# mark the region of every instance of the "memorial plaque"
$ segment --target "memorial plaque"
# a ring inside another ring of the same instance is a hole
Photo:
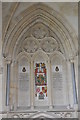
[[[62,70],[62,66],[60,65],[56,65],[52,67],[52,74],[53,88],[53,98],[54,104],[58,104],[56,105],[60,104],[58,105],[63,104],[63,99],[64,101],[63,96],[63,79]]]
[[[27,66],[21,66],[23,65],[19,66],[19,70],[18,79],[18,105],[21,106],[29,106],[30,104],[30,99],[29,95],[30,97],[29,86],[30,72],[29,65]]]

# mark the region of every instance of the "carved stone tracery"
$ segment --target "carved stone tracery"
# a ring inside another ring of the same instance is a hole
[[[49,36],[49,29],[47,27],[40,23],[37,23],[37,24],[33,26],[32,31],[32,36],[36,38],[37,39],[41,39],[41,40],[47,36]]]
[[[33,37],[28,37],[27,39],[23,40],[22,44],[21,44],[19,51],[20,51],[24,50],[23,51],[27,52],[28,53],[33,53],[37,51],[38,49],[42,49],[44,52],[51,53],[55,51],[56,49],[57,51],[59,47],[57,42],[54,38],[50,37],[46,37],[41,39],[37,39]],[[23,49],[21,50],[20,49]],[[19,53],[20,53],[21,52],[19,52]]]
[[[39,23],[35,25],[31,28],[31,32],[29,37],[32,36],[34,37],[31,38],[23,39],[23,41],[20,47],[21,47],[21,49],[28,53],[34,53],[39,49],[37,48],[41,48],[43,51],[51,53],[52,52],[58,49],[58,42],[57,44],[56,40],[49,36],[49,31],[48,27],[47,27],[40,23]],[[69,113],[64,116],[67,117],[68,114],[68,117],[72,117],[71,116]],[[63,113],[60,113],[61,117],[64,117]],[[57,26],[56,24],[56,27],[58,30]],[[17,30],[19,29],[16,27],[14,27],[18,29]],[[26,23],[28,23],[27,21]]]
[[[48,52],[49,52],[49,53],[54,51],[58,49],[58,45],[56,40],[54,38],[48,37],[43,41],[42,40],[41,47],[43,50],[43,51]]]
[[[30,37],[31,38],[29,38],[25,40],[24,41],[22,47],[23,50],[29,53],[33,53],[38,50],[38,45],[36,41]]]
[[[16,114],[15,113],[11,115],[10,113],[8,115],[10,118],[34,118],[35,120],[36,118],[45,118],[45,119],[48,118],[49,119],[49,118],[73,118],[73,113],[72,112],[54,112],[54,113],[50,113],[50,115],[47,113],[46,114],[40,113],[39,112],[35,114],[34,113],[28,113],[28,114],[27,113],[18,113],[18,114]],[[50,117],[48,118],[48,117]],[[45,116],[46,116],[46,117]]]

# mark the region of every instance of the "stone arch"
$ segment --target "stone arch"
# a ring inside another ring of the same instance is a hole
[[[31,63],[31,70],[32,76],[31,80],[33,81],[33,67],[34,67],[32,62],[34,62],[35,57],[39,55],[37,54],[41,54],[44,59],[45,56],[46,62],[47,60],[50,66],[50,59],[49,55],[54,58],[55,54],[61,59],[62,58],[65,62],[66,58],[68,59],[77,55],[77,43],[76,45],[77,38],[73,31],[67,23],[65,19],[58,13],[52,9],[48,7],[44,4],[35,4],[27,9],[16,18],[13,20],[14,19],[10,19],[13,21],[14,25],[10,24],[10,26],[5,36],[3,46],[3,57],[6,58],[10,57],[10,61],[12,59],[13,62],[15,62],[19,60],[20,58],[24,57],[28,59]],[[32,29],[36,24],[40,24],[44,25],[47,29],[49,29],[52,34],[53,32],[53,37],[51,33],[50,35],[46,37],[50,37],[54,38],[54,36],[56,36],[55,39],[56,40],[60,43],[62,50],[64,50],[65,51],[58,50],[60,51],[56,51],[52,54],[51,55],[46,52],[44,52],[40,49],[33,54],[33,53],[28,54],[27,52],[23,51],[19,51],[19,52],[16,56],[16,51],[19,46],[21,42],[25,40],[25,38],[23,39],[24,34],[28,33],[27,34],[27,36],[24,36],[27,38],[32,36],[28,36],[30,31],[28,30],[32,30]],[[31,107],[34,107],[33,99],[32,99],[33,101],[31,101]],[[33,85],[32,87],[32,93],[33,91]],[[69,78],[69,80],[73,80],[70,78]],[[50,76],[47,77],[50,79]],[[50,103],[51,106],[52,108],[52,104]],[[71,81],[69,82],[73,83]],[[16,98],[15,96],[14,100]],[[50,100],[49,100],[50,102],[52,101]],[[51,92],[50,89],[49,91]],[[71,93],[72,95],[72,90]],[[33,95],[31,96],[33,97]],[[43,116],[45,116],[44,114]],[[49,69],[50,71],[50,68]]]
[[[30,55],[25,52],[22,52],[17,55],[19,56],[14,57],[13,61],[17,61],[16,62],[20,60],[20,59],[24,57],[25,57],[30,63],[31,59]]]
[[[12,59],[11,70],[11,79],[10,81],[13,85],[15,82],[15,86],[17,86],[12,89],[15,89],[13,90],[17,92],[13,93],[14,95],[14,97],[11,102],[11,97],[10,99],[10,107],[13,106],[15,110],[17,107],[25,107],[23,106],[28,107],[30,106],[30,94],[29,96],[30,92],[30,88],[29,86],[29,89],[27,89],[27,85],[30,86],[30,81],[31,77],[30,79],[30,66],[31,68],[30,63],[31,59],[29,55],[25,52],[21,52],[23,53],[19,53],[17,57],[14,57],[13,61]],[[12,88],[11,84],[10,87],[10,96],[11,96]],[[21,95],[24,99],[21,100]],[[23,71],[23,68],[25,68],[25,71]],[[28,103],[25,102],[27,102],[26,99],[28,99]],[[14,104],[12,101],[15,101]],[[26,90],[27,92],[27,93],[25,92]],[[14,74],[14,79],[13,77]],[[23,77],[24,75],[24,79]]]
[[[68,96],[68,92],[69,94],[67,80],[67,74],[66,76],[67,70],[67,64],[66,60],[64,56],[61,52],[57,51],[56,51],[50,56],[51,66],[51,83],[52,87],[51,85],[52,89],[52,92],[53,90],[52,95],[54,99],[53,100],[54,107],[55,106],[60,104],[61,105],[68,105],[68,98],[69,100]],[[61,100],[60,97],[58,98],[59,95],[64,97],[61,97]],[[58,88],[55,86],[59,84]],[[67,94],[65,91],[68,91]],[[56,92],[54,92],[55,89]]]
[[[29,27],[31,27],[30,23],[31,24],[32,22],[34,25],[34,21],[42,22],[41,21],[44,23],[47,23],[48,25],[56,35],[58,35],[60,41],[62,41],[62,45],[64,45],[64,47],[66,54],[67,57],[72,57],[73,56],[77,54],[77,44],[76,46],[75,42],[77,39],[75,35],[73,35],[73,32],[70,27],[67,23],[65,19],[64,18],[63,19],[61,15],[52,9],[43,4],[36,4],[32,6],[28,8],[29,9],[22,13],[21,14],[23,15],[19,15],[19,19],[18,20],[14,26],[15,27],[11,27],[11,30],[10,28],[7,35],[6,33],[5,41],[3,45],[3,54],[5,57],[10,54],[11,55],[13,55],[13,50],[16,43],[17,45],[17,42],[16,42],[22,31],[26,30],[25,29],[25,27],[27,31]],[[68,53],[70,53],[69,56],[68,55]],[[33,17],[33,18],[31,17],[32,15]],[[11,53],[8,52],[12,51],[11,52]],[[54,31],[56,30],[57,32]],[[26,18],[26,22],[25,20]],[[13,31],[13,35],[12,33]],[[62,37],[63,36],[65,37]]]
[[[36,107],[40,107],[38,106],[44,107],[42,106],[48,107],[48,100],[49,102],[48,97],[48,81],[49,83],[48,76],[48,64],[49,58],[46,53],[41,50],[39,50],[33,55],[32,59],[34,66],[34,74],[35,72],[34,77],[34,84],[35,94],[36,94],[34,98],[34,106]],[[40,83],[39,83],[37,79],[39,78],[37,77],[41,77],[39,79],[39,81],[44,81]],[[45,88],[46,90],[45,94],[42,89],[44,86],[44,90]],[[38,93],[36,92],[38,88],[39,90],[40,88],[40,92]],[[40,97],[41,93],[43,94],[43,97]],[[39,65],[40,66],[36,67],[37,63]],[[42,66],[42,64],[44,64],[44,69]],[[38,71],[39,69],[39,73]],[[41,71],[43,70],[43,72]],[[39,101],[39,105],[38,103]],[[42,72],[42,75],[41,73]]]
[[[64,60],[66,60],[65,55],[64,57],[64,53],[63,55],[62,53],[58,51],[54,51],[54,53],[50,55],[50,59],[54,58],[55,56],[56,55],[60,57]]]
[[[43,51],[41,50],[39,50],[36,52],[35,53],[32,57],[33,62],[34,61],[36,57],[40,55],[41,56],[43,57],[41,58],[45,58],[42,60],[46,61],[44,60],[48,61],[49,59],[48,55]]]
[[[24,52],[25,53],[21,53],[18,55],[16,60],[18,61],[16,61],[17,63],[16,67],[17,65],[17,73],[18,73],[16,77],[17,77],[17,88],[18,88],[16,92],[17,92],[17,96],[18,95],[16,99],[17,99],[17,107],[30,107],[30,78],[31,80],[30,75],[30,66],[31,68],[30,63],[30,56],[28,55]],[[21,99],[22,98],[24,99]]]
[[[49,24],[46,21],[40,20],[37,22],[37,20],[36,20],[36,24],[38,24],[39,23],[40,24],[41,23],[41,24],[44,24],[44,26],[46,26],[46,29],[48,29],[54,32],[55,31],[55,32],[59,32],[56,30],[56,28],[53,27],[52,29],[54,30],[51,30],[51,28],[50,28]],[[14,51],[13,51],[13,56],[14,56],[15,52],[19,45],[21,44],[17,44],[20,43],[21,40],[25,40],[23,39],[23,36],[25,33],[24,33],[26,29],[22,31],[21,35],[19,36],[19,38],[17,39],[16,45],[15,45]],[[61,48],[63,50],[63,52],[65,54],[67,50],[64,44],[61,41],[59,41],[59,37],[60,37],[59,33],[58,33],[58,35],[55,35],[56,36],[57,36],[56,39],[61,46]],[[30,24],[30,25],[35,26],[33,25],[35,23],[35,19],[33,23]],[[28,33],[28,28],[26,32]],[[31,27],[30,29],[32,29]],[[53,33],[54,35],[55,33]],[[62,37],[60,39],[62,39]],[[22,35],[22,38],[21,35]],[[22,35],[22,34],[24,34]],[[34,39],[34,38],[33,38]],[[64,49],[65,48],[65,49]],[[66,50],[65,49],[66,49]]]

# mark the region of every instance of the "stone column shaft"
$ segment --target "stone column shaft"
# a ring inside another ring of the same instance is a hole
[[[52,88],[51,90],[52,86],[51,82],[52,84],[51,79],[51,71],[50,62],[49,59],[47,65],[48,63],[47,67],[48,65],[48,70],[47,75],[48,73],[47,77],[48,76],[47,80],[48,88],[48,98],[49,104],[49,108],[52,109]]]
[[[30,85],[31,83],[31,89],[30,87],[31,91],[30,94],[31,92],[31,109],[35,108],[34,107],[34,65],[32,60],[31,62],[31,74],[30,72],[31,76],[30,74],[31,78],[30,81],[31,79]]]
[[[67,68],[68,73],[68,77],[67,78],[68,82],[66,83],[68,83],[69,95],[69,103],[71,106],[72,108],[73,106],[73,102],[74,104],[73,100],[74,100],[73,94],[73,90],[72,77],[71,66],[71,62],[69,61],[67,61],[68,69]]]

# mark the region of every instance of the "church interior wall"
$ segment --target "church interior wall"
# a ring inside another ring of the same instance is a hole
[[[78,108],[77,98],[78,94],[78,41],[77,37],[78,31],[77,32],[78,24],[78,7],[77,3],[67,3],[67,5],[64,3],[35,3],[37,4],[31,3],[2,3],[3,11],[3,28],[2,51],[0,50],[2,54],[3,65],[0,70],[0,74],[1,78],[3,77],[2,87],[3,113],[4,113],[8,112],[7,116],[17,118],[15,117],[30,117],[34,118],[42,116],[46,117],[56,118],[63,117],[67,118],[69,117],[74,118],[72,117],[77,118],[78,114],[77,112]],[[37,97],[39,95],[40,99],[42,99],[42,103],[38,98],[35,97],[35,86],[41,90],[42,86],[40,87],[38,83],[35,84],[35,77],[37,78],[38,77],[34,74],[37,68],[43,70],[43,69],[47,71],[45,77],[46,75],[45,81],[47,81],[45,85],[44,83],[44,88],[48,87],[47,88],[47,92],[43,92],[46,94],[41,94],[37,93]],[[40,67],[35,67],[35,65],[39,65],[43,64],[44,62],[44,68]],[[24,77],[24,83],[20,80],[23,75]],[[26,73],[28,76],[27,81],[25,81],[25,77]],[[51,110],[57,112],[50,113]],[[20,109],[22,112],[22,116],[20,114]],[[73,68],[75,69],[75,73],[72,73],[73,72],[74,72]],[[4,114],[3,117],[6,117],[6,114]],[[74,80],[74,74],[75,74],[75,81]],[[6,92],[8,92],[7,95],[9,96],[6,96]],[[25,100],[28,98],[28,101]],[[25,111],[27,111],[26,113],[25,115]],[[43,112],[41,111],[45,111],[45,113]],[[25,91],[28,90],[28,92]],[[68,7],[68,12],[67,10]],[[33,111],[32,113],[30,112]]]

